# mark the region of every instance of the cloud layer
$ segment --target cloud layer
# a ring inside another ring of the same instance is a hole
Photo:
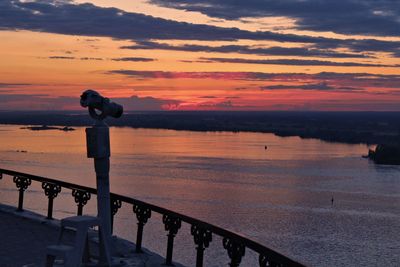
[[[299,85],[278,85],[264,86],[260,87],[260,89],[265,90],[290,90],[292,89],[297,90],[318,91],[325,91],[346,92],[359,92],[364,91],[364,90],[360,88],[350,87],[337,87],[329,85],[328,84],[327,82],[321,82],[319,83],[314,83]]]
[[[110,37],[129,40],[160,39],[199,40],[236,40],[240,39],[271,40],[302,42],[311,42],[313,38],[302,36],[281,34],[269,32],[253,32],[241,30],[234,28],[226,28],[204,25],[179,22],[145,15],[138,13],[131,13],[115,8],[104,8],[89,4],[54,3],[54,1],[43,2],[23,2],[8,0],[0,1],[0,29],[15,30],[19,29],[73,35]]]
[[[0,110],[73,110],[81,110],[78,98],[65,96],[57,97],[53,97],[43,94],[0,94]],[[181,102],[176,100],[162,99],[151,97],[144,97],[132,96],[125,98],[113,98],[114,101],[123,105],[125,110],[140,111],[155,111],[175,109]]]
[[[399,18],[400,10],[400,2],[391,0],[344,0],[336,1],[314,0],[305,0],[301,1],[293,0],[259,0],[245,1],[223,0],[149,0],[153,3],[162,6],[192,11],[197,11],[212,17],[234,20],[243,18],[254,17],[271,17],[282,16],[291,18],[296,20],[296,29],[318,31],[331,31],[336,33],[387,36],[400,36],[400,22]]]
[[[286,34],[267,31],[248,31],[235,28],[227,28],[205,25],[180,22],[149,16],[143,14],[128,12],[115,8],[104,8],[89,4],[73,4],[68,1],[40,1],[34,2],[3,0],[0,4],[0,30],[26,30],[73,35],[110,37],[120,39],[141,41],[154,39],[163,40],[186,40],[231,41],[244,39],[255,40],[265,40],[283,42],[307,43],[311,45],[309,49],[297,50],[273,49],[263,51],[252,48],[230,47],[213,48],[221,50],[241,50],[246,53],[273,54],[283,54],[281,53],[312,55],[320,54],[322,56],[340,57],[340,53],[335,54],[331,51],[318,51],[327,49],[346,48],[356,52],[375,51],[391,52],[394,56],[399,54],[400,42],[369,39],[360,40],[350,39],[344,40],[333,38],[308,36],[296,34]],[[295,11],[295,8],[290,6],[291,1],[226,1],[208,0],[210,8],[216,6],[215,10],[222,10],[239,9],[243,11],[250,10],[246,5],[257,6],[257,10],[261,11],[271,3],[271,8],[282,2],[287,3],[280,8]],[[158,4],[182,7],[182,2],[187,9],[200,7],[204,12],[209,9],[206,4],[199,5],[194,1],[152,1]],[[310,1],[295,1],[294,6],[304,3],[304,7],[299,8],[297,12],[303,11],[305,17],[311,17],[319,22],[324,13],[318,13],[319,10],[314,8],[305,13]],[[375,25],[382,34],[391,32],[396,36],[400,36],[398,24],[393,22],[395,27],[380,25]],[[212,48],[202,47],[179,47],[188,51],[198,49],[204,50]],[[357,27],[349,22],[343,23],[339,16],[337,21],[352,29]],[[363,23],[364,28],[372,30],[376,27],[372,24]],[[396,10],[398,4],[393,4],[395,9]],[[171,49],[169,46],[162,49]],[[346,53],[341,53],[343,58]]]
[[[389,75],[365,73],[346,73],[326,72],[322,72],[314,74],[300,73],[275,73],[253,72],[182,72],[160,71],[149,71],[129,70],[125,70],[114,70],[106,72],[106,74],[115,75],[113,74],[123,75],[137,79],[203,79],[226,80],[236,80],[259,81],[291,81],[314,80],[330,80],[335,81],[340,80],[344,80],[355,83],[356,82],[363,82],[367,83],[371,86],[375,86],[380,87],[385,86],[393,88],[399,88],[398,84],[400,84],[400,75]]]
[[[366,63],[344,62],[339,62],[316,60],[311,60],[289,59],[255,59],[233,58],[213,58],[201,57],[200,60],[210,62],[230,63],[251,64],[281,65],[304,66],[327,66],[362,67],[399,67],[400,65],[396,65],[374,64]]]
[[[197,52],[220,53],[234,53],[258,55],[290,56],[317,57],[342,58],[367,58],[372,56],[361,53],[348,53],[338,52],[327,49],[328,48],[334,48],[333,46],[329,47],[324,47],[324,44],[320,44],[321,48],[305,47],[280,47],[278,46],[262,48],[253,46],[243,45],[231,45],[215,46],[186,44],[184,45],[171,45],[164,43],[160,43],[152,41],[138,41],[133,45],[120,47],[123,49],[135,49],[150,50],[154,49],[176,51]],[[364,49],[364,51],[368,51],[368,49]]]

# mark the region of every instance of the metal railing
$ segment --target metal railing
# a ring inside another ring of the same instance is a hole
[[[153,212],[161,214],[164,227],[168,234],[166,258],[165,264],[171,266],[173,254],[174,239],[183,222],[191,225],[191,235],[193,236],[197,251],[196,262],[196,267],[203,266],[204,251],[209,245],[212,240],[213,235],[221,236],[223,240],[223,246],[227,251],[230,261],[230,267],[236,267],[240,265],[242,258],[245,254],[246,248],[255,251],[259,256],[259,267],[287,267],[304,266],[304,265],[241,235],[197,219],[154,205],[132,198],[117,194],[111,193],[111,206],[112,222],[123,202],[124,203],[130,204],[136,216],[138,223],[136,243],[136,253],[142,253],[142,240],[144,227]],[[24,192],[26,191],[33,181],[41,183],[45,194],[48,198],[48,207],[47,218],[52,220],[53,206],[53,201],[64,188],[72,191],[72,195],[77,205],[77,215],[82,215],[84,207],[91,198],[91,194],[96,194],[96,189],[53,179],[33,175],[4,169],[0,169],[0,179],[2,179],[4,174],[11,176],[19,192],[18,204],[17,211],[23,211]]]

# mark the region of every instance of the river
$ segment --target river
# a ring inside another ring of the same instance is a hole
[[[256,133],[205,132],[120,128],[111,128],[111,191],[129,196],[187,214],[245,235],[292,258],[311,266],[400,266],[400,166],[378,166],[360,156],[368,152],[367,145],[354,145],[326,142],[314,139],[303,139],[296,137],[278,137],[272,134]],[[83,127],[70,132],[53,130],[43,131],[31,131],[18,126],[0,125],[0,167],[95,187],[93,161],[86,158],[85,132]],[[164,255],[166,246],[166,235],[160,217],[154,214],[145,228],[143,246]],[[183,225],[176,238],[173,259],[192,267],[196,254],[188,225]],[[115,218],[115,233],[120,236],[135,241],[136,221],[131,207],[124,205]],[[229,260],[221,240],[215,237],[205,252],[206,266],[226,266]],[[47,201],[39,185],[32,185],[26,193],[26,208],[46,215]],[[72,215],[77,209],[69,192],[63,192],[55,201],[55,216],[59,218]],[[17,192],[11,179],[0,180],[0,203],[16,205]],[[256,266],[257,256],[247,250],[241,266]],[[95,215],[95,202],[93,198],[85,208],[85,212]]]

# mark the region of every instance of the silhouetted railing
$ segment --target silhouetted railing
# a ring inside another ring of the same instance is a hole
[[[172,265],[174,239],[183,222],[188,223],[191,227],[191,235],[193,236],[197,251],[196,262],[197,267],[203,266],[204,251],[209,245],[212,240],[212,235],[217,235],[223,238],[223,247],[226,249],[231,261],[229,266],[236,267],[240,265],[242,258],[245,254],[246,248],[255,251],[259,256],[259,267],[268,267],[305,266],[297,262],[258,243],[240,235],[219,227],[173,211],[138,200],[128,197],[111,193],[111,208],[112,220],[117,213],[123,202],[132,205],[133,211],[136,215],[138,223],[136,246],[136,253],[142,252],[142,239],[144,226],[151,217],[152,211],[162,215],[162,220],[165,229],[168,233],[166,260],[166,265]],[[92,194],[96,194],[96,189],[88,187],[52,179],[9,170],[4,169],[0,169],[0,179],[2,179],[4,174],[11,176],[19,191],[18,206],[17,210],[22,212],[23,208],[24,194],[33,181],[40,182],[45,194],[48,198],[48,209],[47,218],[52,220],[53,205],[53,201],[64,188],[72,191],[72,195],[77,205],[77,214],[82,216],[84,207],[90,199]]]

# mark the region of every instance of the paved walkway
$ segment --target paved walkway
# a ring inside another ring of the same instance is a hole
[[[45,266],[45,254],[46,246],[52,244],[56,244],[59,230],[59,222],[56,220],[49,221],[42,216],[28,211],[22,212],[16,212],[14,207],[0,205],[0,267],[40,267]],[[155,254],[148,251],[141,254],[134,253],[134,244],[121,239],[116,239],[115,243],[116,251],[113,256],[116,261],[120,263],[118,266],[125,266],[134,267],[163,266],[164,260],[161,256]],[[65,236],[67,241],[73,239],[72,231]],[[90,247],[96,247],[97,243],[93,243]],[[176,263],[175,266],[181,266]]]

